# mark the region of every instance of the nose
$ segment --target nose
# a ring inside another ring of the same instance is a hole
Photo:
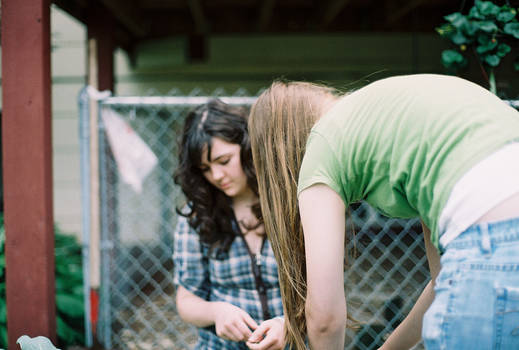
[[[220,167],[216,166],[211,169],[212,176],[215,181],[217,181],[221,180],[224,176],[224,171]]]

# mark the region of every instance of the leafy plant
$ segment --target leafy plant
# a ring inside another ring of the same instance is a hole
[[[84,343],[84,314],[81,246],[78,243],[75,237],[64,233],[55,225],[55,280],[57,316],[57,327],[58,343],[63,346]],[[8,343],[6,323],[7,323],[6,301],[5,260],[5,234],[3,213],[0,213],[0,347],[6,348]]]
[[[453,43],[455,48],[442,51],[442,62],[446,68],[453,70],[459,70],[467,65],[466,53],[471,49],[475,53],[483,72],[489,83],[489,89],[496,94],[496,87],[494,70],[501,62],[504,57],[512,51],[512,44],[517,44],[519,37],[519,23],[517,19],[517,9],[507,5],[499,6],[490,1],[476,0],[466,16],[458,11],[444,17],[447,22],[436,29],[439,34]],[[515,58],[514,66],[515,70],[519,70],[519,56]]]

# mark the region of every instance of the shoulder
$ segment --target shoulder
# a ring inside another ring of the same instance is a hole
[[[178,248],[179,245],[198,246],[200,243],[200,239],[199,235],[193,227],[189,223],[188,218],[181,215],[178,215],[176,227],[174,234],[175,244]]]

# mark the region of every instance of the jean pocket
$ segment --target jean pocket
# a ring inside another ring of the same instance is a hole
[[[496,298],[495,302],[494,333],[494,349],[498,350],[513,349],[519,349],[519,288],[515,287],[508,287],[500,286],[495,288],[495,294]]]

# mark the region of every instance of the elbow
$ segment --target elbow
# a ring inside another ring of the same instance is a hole
[[[343,333],[344,333],[346,326],[346,321],[347,317],[346,310],[346,307],[337,307],[324,310],[317,310],[307,306],[306,315],[308,333],[318,337],[328,337]]]

